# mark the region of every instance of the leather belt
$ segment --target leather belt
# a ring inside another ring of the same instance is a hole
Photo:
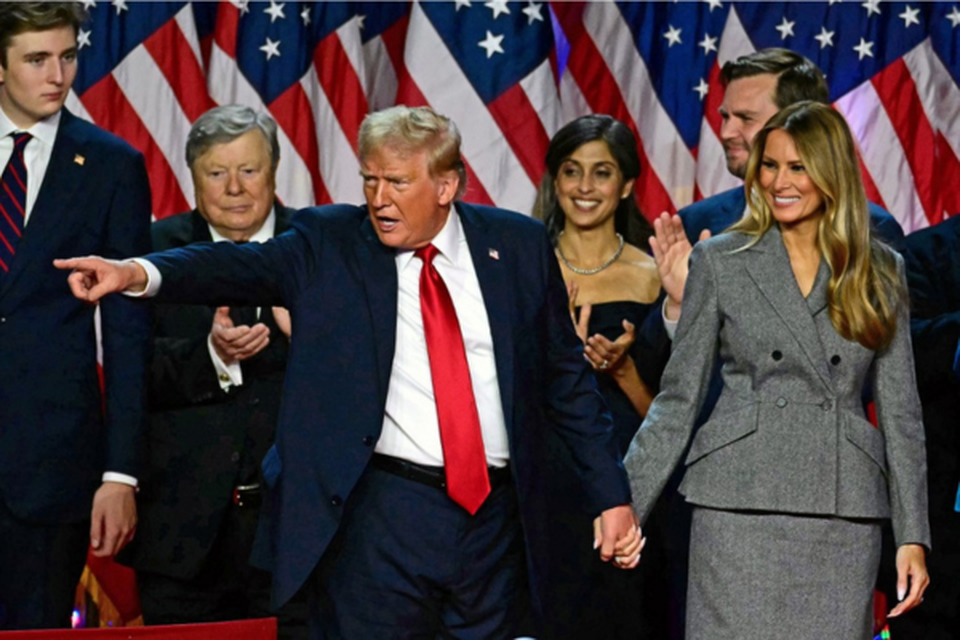
[[[255,508],[260,507],[262,500],[261,488],[259,482],[246,485],[239,485],[233,488],[232,499],[233,504],[239,507],[250,507]]]
[[[369,464],[378,469],[415,482],[439,489],[446,490],[445,472],[443,467],[422,465],[395,457],[374,453]],[[487,467],[492,490],[510,481],[510,475],[509,466],[503,467]]]

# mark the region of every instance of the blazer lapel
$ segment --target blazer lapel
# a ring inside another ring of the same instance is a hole
[[[381,244],[368,218],[364,217],[360,231],[360,239],[357,245],[357,268],[360,272],[366,293],[367,303],[373,329],[373,339],[377,355],[380,397],[385,398],[395,350],[396,335],[398,282],[394,250]]]
[[[827,278],[821,277],[826,266],[822,259],[815,283],[809,298],[804,298],[797,284],[779,230],[774,226],[749,251],[757,255],[757,259],[750,262],[747,268],[748,274],[770,303],[781,320],[796,338],[811,364],[828,388],[832,386],[832,377],[828,369],[826,355],[814,319],[814,307],[821,304],[825,305]]]
[[[479,212],[468,204],[456,203],[481,291],[491,332],[503,412],[508,431],[512,430],[514,377],[513,372],[513,329],[512,313],[514,309],[514,298],[511,293],[512,281],[509,275],[511,268],[511,258],[500,244],[500,238],[490,233],[489,225]]]
[[[76,232],[71,218],[81,214],[80,210],[74,209],[68,205],[79,200],[77,193],[86,178],[83,162],[76,159],[83,157],[81,142],[76,137],[72,121],[75,117],[63,109],[51,157],[38,194],[9,272],[2,280],[2,293],[6,293],[29,265],[48,258],[47,253],[50,247],[59,246],[59,238]]]

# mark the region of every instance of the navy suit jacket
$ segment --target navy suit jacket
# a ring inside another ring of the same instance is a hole
[[[704,229],[709,229],[714,236],[718,234],[742,218],[747,205],[744,187],[736,187],[685,207],[678,212],[689,240],[694,244]],[[869,206],[869,213],[875,231],[881,239],[898,251],[902,248],[904,236],[902,229],[894,217],[881,207],[871,202]]]
[[[317,564],[337,530],[354,486],[367,466],[380,435],[395,345],[397,313],[397,276],[394,250],[379,242],[364,207],[336,205],[298,212],[288,232],[263,245],[196,245],[146,257],[159,267],[164,280],[158,299],[197,303],[283,305],[292,312],[293,334],[276,446],[263,465],[272,492],[268,563],[274,571],[274,604],[282,604],[302,585]],[[510,450],[512,476],[518,495],[535,597],[545,558],[542,543],[551,530],[544,504],[545,433],[555,429],[571,449],[589,501],[584,507],[594,513],[629,501],[629,486],[612,437],[612,423],[582,355],[582,346],[570,321],[566,293],[547,233],[539,222],[513,212],[459,203],[457,207],[476,270],[489,319]],[[408,526],[430,526],[426,523],[397,523]]]
[[[123,141],[63,110],[48,169],[9,273],[0,278],[0,497],[14,514],[25,520],[50,523],[75,522],[89,517],[92,497],[105,470],[138,476],[143,423],[145,361],[150,329],[150,305],[121,295],[100,303],[106,396],[102,397],[98,380],[94,307],[81,302],[71,295],[64,273],[51,265],[54,258],[95,254],[117,259],[149,249],[150,191],[142,156]]]

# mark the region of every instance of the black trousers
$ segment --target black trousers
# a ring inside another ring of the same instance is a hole
[[[0,500],[0,630],[62,628],[70,628],[76,588],[84,567],[89,543],[89,522],[46,524],[27,522],[17,518]]]
[[[307,607],[304,595],[299,595],[278,612],[270,611],[271,577],[269,573],[250,566],[248,562],[260,509],[247,507],[232,506],[228,511],[217,538],[198,575],[191,579],[183,579],[151,572],[137,571],[137,578],[144,623],[150,625],[213,622],[276,616],[278,620],[278,637],[282,640],[300,640],[307,637]]]

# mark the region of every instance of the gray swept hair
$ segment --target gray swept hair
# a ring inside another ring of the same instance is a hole
[[[266,113],[258,113],[249,107],[235,104],[215,107],[202,114],[192,126],[187,138],[186,147],[186,159],[188,165],[192,170],[197,159],[215,145],[231,142],[250,131],[259,130],[267,143],[270,152],[272,169],[276,169],[279,161],[280,151],[277,136],[277,125],[274,119]]]

